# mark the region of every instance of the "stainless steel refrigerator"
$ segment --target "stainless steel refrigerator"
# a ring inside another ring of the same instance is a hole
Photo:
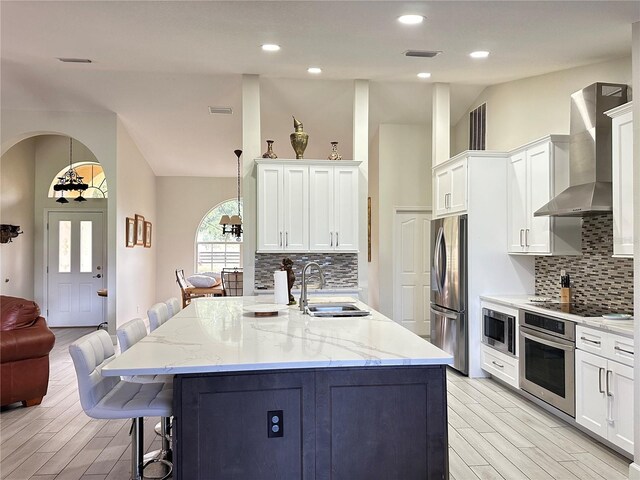
[[[454,368],[463,373],[468,375],[468,330],[467,307],[467,215],[460,215],[433,220],[431,231],[431,303],[430,307],[431,315],[431,343],[454,356]]]

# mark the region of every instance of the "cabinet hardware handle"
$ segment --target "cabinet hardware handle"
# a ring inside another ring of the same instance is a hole
[[[336,247],[340,246],[339,245],[339,235],[337,231],[336,233]]]
[[[586,342],[593,343],[591,344],[597,345],[601,345],[601,342],[599,341],[592,340],[587,338],[583,336],[579,338]]]
[[[448,192],[446,195],[445,193],[445,208],[448,208],[448,194],[449,196]]]
[[[285,246],[288,246],[288,232],[285,232]]]
[[[494,361],[492,361],[492,365],[493,364],[499,367],[500,368],[504,368],[504,365],[502,365]]]
[[[526,229],[525,232],[525,245],[526,247],[530,246],[528,242],[528,239],[529,229]]]
[[[614,373],[610,370],[607,370],[606,373],[606,393],[609,397],[613,396],[610,390],[610,374]]]
[[[333,232],[330,232],[330,246],[333,247]]]
[[[634,355],[634,353],[633,351],[625,350],[625,349],[618,347],[620,346],[615,346],[614,349],[615,350],[626,353],[632,355]]]
[[[281,246],[283,246],[282,239],[282,232],[279,232],[279,246],[283,247]]]
[[[447,194],[448,200],[447,208],[451,208],[451,193],[449,193]]]
[[[523,239],[524,229],[520,229],[520,233],[519,238],[521,248],[522,247],[524,247]]]
[[[599,380],[598,387],[599,393],[605,393],[605,392],[602,387],[602,373],[603,373],[605,369],[601,367],[599,369]]]

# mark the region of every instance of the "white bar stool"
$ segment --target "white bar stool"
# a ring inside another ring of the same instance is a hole
[[[166,304],[169,311],[169,316],[172,317],[178,313],[181,309],[180,305],[180,301],[175,297],[171,297],[164,303]]]
[[[110,335],[104,330],[98,330],[81,338],[68,347],[75,368],[81,405],[86,414],[90,417],[100,419],[132,419],[131,439],[131,479],[138,480],[143,479],[143,417],[159,416],[169,418],[172,414],[172,403],[173,391],[170,385],[162,383],[149,383],[143,384],[126,382],[117,377],[108,377],[100,375],[102,368],[116,357]]]
[[[153,331],[170,319],[169,311],[167,305],[164,303],[156,303],[147,311],[150,327],[150,331]]]

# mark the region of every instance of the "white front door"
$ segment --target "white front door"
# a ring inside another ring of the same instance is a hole
[[[393,288],[393,320],[419,335],[429,335],[430,327],[430,241],[431,215],[426,212],[397,212],[394,219]]]
[[[104,288],[105,282],[104,259],[103,214],[99,212],[49,212],[48,217],[47,307],[47,321],[50,326],[96,326],[104,321],[103,311],[105,299],[97,295],[97,290]]]

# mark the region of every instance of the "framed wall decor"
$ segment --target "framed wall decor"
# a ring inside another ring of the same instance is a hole
[[[136,214],[135,217],[135,233],[136,231],[135,240],[135,245],[144,245],[144,226],[145,220],[144,216]]]
[[[144,225],[144,247],[146,248],[150,248],[151,246],[152,232],[152,223],[145,220]]]
[[[125,246],[130,248],[134,247],[135,243],[135,234],[136,232],[135,227],[135,219],[130,217],[126,217],[126,229]]]

